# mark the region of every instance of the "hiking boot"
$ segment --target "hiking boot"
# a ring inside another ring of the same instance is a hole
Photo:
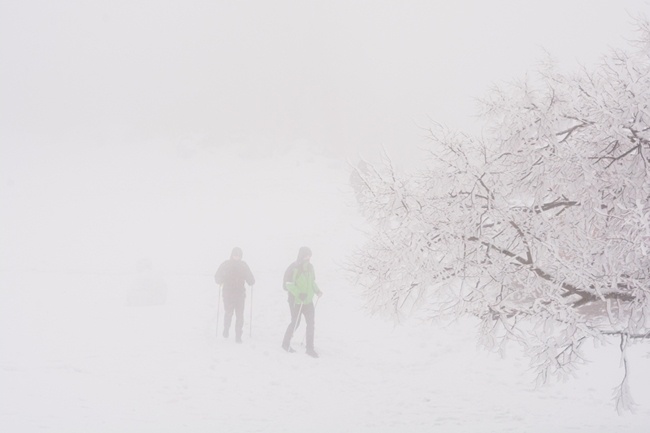
[[[282,345],[282,347],[286,352],[290,353],[294,353],[296,351],[289,345]]]
[[[308,349],[306,352],[307,355],[313,358],[319,358],[319,355],[312,349]]]

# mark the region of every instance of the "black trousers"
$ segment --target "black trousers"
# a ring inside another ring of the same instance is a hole
[[[244,310],[246,294],[244,289],[225,289],[224,287],[223,293],[224,309],[225,313],[224,320],[224,336],[228,335],[232,320],[233,314],[234,313],[236,317],[235,326],[236,339],[240,339],[243,333],[244,315]]]
[[[291,298],[289,301],[289,306],[291,313],[291,321],[286,330],[283,341],[283,347],[289,347],[296,325],[299,321],[301,316],[304,316],[306,327],[306,346],[307,350],[313,350],[314,348],[315,309],[313,303],[305,304],[295,304]]]

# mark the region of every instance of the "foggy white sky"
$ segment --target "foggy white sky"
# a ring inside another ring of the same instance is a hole
[[[518,78],[535,66],[546,48],[561,64],[594,63],[607,46],[622,46],[633,33],[633,16],[650,12],[650,0],[492,0],[435,1],[431,0],[349,1],[262,0],[246,1],[181,0],[115,0],[109,1],[59,0],[0,0],[0,138],[5,149],[12,138],[37,134],[56,142],[122,137],[175,139],[205,134],[217,143],[255,140],[305,142],[334,148],[361,149],[422,145],[422,132],[416,125],[427,126],[427,116],[449,126],[470,129],[475,109],[473,98],[483,96],[492,83]]]

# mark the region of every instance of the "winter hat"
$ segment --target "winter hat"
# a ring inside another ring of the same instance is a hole
[[[305,246],[304,246],[302,247],[301,247],[298,254],[297,261],[300,262],[304,260],[307,257],[312,255],[312,252],[310,248]]]
[[[231,253],[231,258],[237,257],[241,258],[243,257],[243,253],[242,249],[238,247],[234,247]]]

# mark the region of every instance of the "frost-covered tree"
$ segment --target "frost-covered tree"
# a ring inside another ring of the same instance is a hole
[[[376,166],[363,163],[354,174],[358,201],[370,228],[368,243],[353,256],[349,265],[366,292],[371,310],[387,312],[395,317],[420,311],[431,317],[457,317],[467,314],[480,318],[482,342],[497,349],[512,340],[522,346],[542,382],[551,376],[571,373],[583,360],[583,347],[587,341],[601,342],[615,337],[620,344],[624,377],[614,394],[618,410],[632,407],[625,350],[631,343],[650,340],[650,25],[640,22],[640,39],[627,50],[614,51],[603,58],[599,66],[572,74],[562,73],[551,64],[541,67],[538,78],[496,89],[482,103],[487,129],[480,139],[438,127],[432,128],[427,168],[414,174],[397,174],[388,160]]]

